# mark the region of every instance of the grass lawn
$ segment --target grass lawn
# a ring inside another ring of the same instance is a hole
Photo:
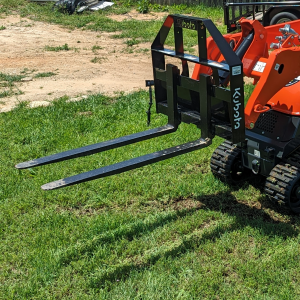
[[[300,299],[299,233],[300,219],[286,210],[269,202],[261,192],[263,185],[263,178],[257,178],[237,188],[229,187],[213,177],[209,167],[210,155],[223,140],[216,137],[210,147],[125,173],[53,191],[41,191],[40,186],[45,183],[197,139],[200,135],[199,129],[191,125],[182,124],[176,133],[103,153],[46,166],[25,170],[16,170],[13,165],[23,161],[133,133],[147,129],[145,112],[148,108],[148,92],[141,91],[133,94],[110,97],[95,95],[78,102],[69,102],[67,97],[56,100],[51,106],[29,109],[24,102],[12,111],[0,114],[0,254],[0,299],[202,299]],[[24,15],[53,22],[55,13],[62,19],[58,23],[75,28],[82,24],[82,28],[93,30],[92,24],[103,21],[100,16],[109,12],[67,16],[53,12],[46,12],[47,6],[39,6],[19,0],[10,2],[0,0],[0,9],[3,15],[12,7]],[[161,22],[156,21],[151,29],[148,22],[135,23],[141,26],[131,27],[133,23],[119,22],[121,34],[132,35],[136,28],[147,28],[143,39],[152,39],[156,34]],[[150,129],[167,123],[165,116],[153,114]],[[19,78],[8,78],[3,75],[2,82],[12,85]],[[129,9],[123,2],[119,12]],[[252,88],[246,87],[247,98]]]
[[[111,98],[96,95],[76,103],[68,103],[65,98],[57,100],[52,106],[30,109],[23,105],[10,112],[0,114],[1,141],[0,212],[1,243],[0,248],[0,299],[299,299],[299,254],[299,217],[289,214],[285,209],[271,205],[260,192],[261,184],[258,179],[237,189],[233,189],[214,178],[209,169],[210,154],[222,140],[215,137],[213,145],[207,148],[126,173],[58,190],[46,192],[40,189],[41,184],[78,173],[196,139],[200,131],[195,127],[182,124],[176,133],[104,153],[47,166],[20,171],[14,168],[14,163],[147,129],[145,112],[148,102],[148,95],[145,91],[130,95]],[[151,128],[167,123],[164,116],[153,114]]]

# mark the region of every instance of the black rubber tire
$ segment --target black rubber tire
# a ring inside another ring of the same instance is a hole
[[[291,12],[281,12],[272,17],[271,22],[270,20],[270,25],[273,25],[287,22],[292,21],[299,19],[297,13]]]
[[[225,141],[219,146],[215,150],[212,155],[210,164],[211,170],[214,176],[218,178],[222,181],[229,184],[235,185],[240,183],[247,179],[251,173],[251,170],[243,167],[242,158],[242,154],[241,149],[237,147],[229,141]]]
[[[281,204],[285,204],[295,213],[300,214],[300,169],[297,167],[283,162],[276,165],[271,171],[269,176],[266,181],[265,188],[265,192],[268,197],[274,202]]]

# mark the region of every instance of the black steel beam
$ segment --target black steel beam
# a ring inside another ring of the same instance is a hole
[[[178,114],[177,105],[177,78],[179,74],[179,71],[177,67],[167,63],[166,74],[167,94],[168,114],[167,113],[168,119],[168,123],[176,127],[178,126],[180,122]]]
[[[78,148],[59,153],[28,161],[17,164],[15,167],[19,169],[24,169],[53,163],[67,160],[79,157],[86,156],[116,148],[135,143],[141,141],[164,135],[174,132],[177,128],[171,125],[167,124],[167,125],[160,127],[137,133],[106,141],[99,143]]]
[[[84,182],[93,180],[113,175],[122,173],[124,172],[167,159],[209,146],[211,143],[211,139],[202,139],[202,138],[192,142],[190,142],[163,150],[125,161],[121,162],[108,166],[83,173],[73,176],[52,182],[46,184],[40,187],[44,190],[51,190],[77,184]]]
[[[169,56],[177,58],[191,62],[195,63],[199,63],[206,66],[214,68],[218,68],[225,71],[229,71],[229,67],[227,63],[221,62],[216,62],[212,60],[206,59],[202,59],[197,56],[196,56],[189,54],[175,54],[177,53],[173,50],[167,49],[168,48],[165,48],[161,49],[152,49],[152,52],[157,53],[163,54]]]
[[[207,137],[209,138],[213,138],[212,132],[211,117],[211,95],[210,90],[211,86],[210,81],[210,76],[206,74],[200,74],[199,83],[199,88],[201,92],[202,93],[199,93],[200,110],[201,126],[200,125],[201,131],[201,137],[203,138]]]

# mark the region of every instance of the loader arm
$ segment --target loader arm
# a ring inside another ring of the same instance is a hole
[[[249,129],[253,129],[260,114],[269,110],[271,106],[267,104],[271,98],[291,81],[295,78],[300,75],[300,49],[293,47],[293,48],[273,50],[265,63],[265,67],[257,84],[249,99],[245,108],[245,126]]]

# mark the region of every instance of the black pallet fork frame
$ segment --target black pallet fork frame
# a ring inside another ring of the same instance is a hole
[[[213,137],[217,135],[230,139],[235,143],[241,143],[245,141],[244,112],[244,100],[242,62],[233,51],[211,20],[177,15],[169,15],[160,30],[151,47],[153,66],[156,106],[156,112],[168,115],[168,123],[164,126],[99,143],[67,151],[17,164],[15,168],[22,169],[29,168],[89,155],[101,152],[175,132],[181,122],[196,124],[201,130],[201,136],[198,140],[128,160],[49,183],[42,186],[43,190],[51,190],[124,172],[209,146]],[[196,30],[198,38],[198,50],[199,56],[195,56],[184,53],[183,40],[183,29]],[[211,35],[224,57],[222,63],[207,59],[206,28]],[[201,74],[198,81],[189,77],[188,62],[204,65],[212,69],[212,76]],[[164,48],[164,43],[173,24],[174,30],[175,50]],[[177,57],[182,62],[182,73],[180,76],[178,67],[170,64],[165,65],[165,56]],[[225,88],[219,85],[224,76],[230,79],[230,88]]]

